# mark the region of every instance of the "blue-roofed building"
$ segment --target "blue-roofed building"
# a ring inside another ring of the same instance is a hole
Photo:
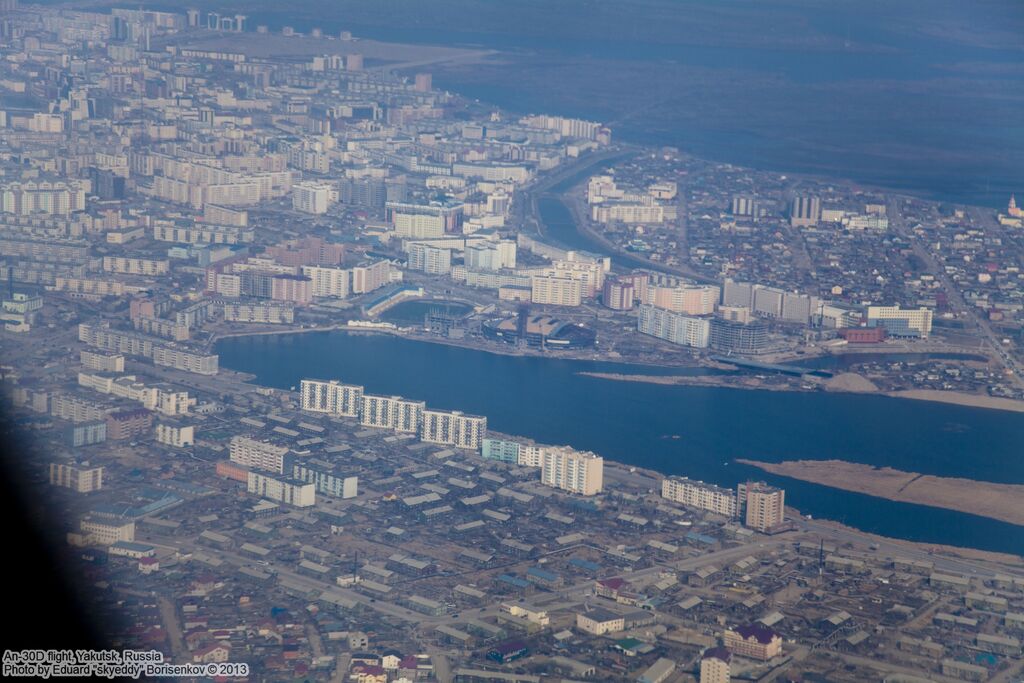
[[[601,571],[601,565],[587,560],[576,558],[568,560],[569,565],[584,571],[595,574]]]
[[[692,541],[704,544],[711,545],[717,543],[717,539],[710,536],[693,531],[686,534],[686,539]]]
[[[530,582],[549,588],[554,588],[563,584],[562,577],[552,572],[536,567],[532,567],[526,570],[526,579]]]
[[[524,589],[529,587],[530,583],[523,579],[507,574],[499,575],[496,580],[520,589]]]

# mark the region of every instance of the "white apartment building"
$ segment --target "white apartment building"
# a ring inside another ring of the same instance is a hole
[[[255,472],[248,472],[247,492],[275,501],[298,507],[310,507],[315,505],[315,484],[283,478],[278,478]]]
[[[496,242],[483,242],[465,246],[465,264],[468,269],[494,271],[507,268],[511,269],[516,267],[517,251],[516,243],[511,240],[500,240]]]
[[[580,281],[581,285],[581,296],[587,298],[593,298],[603,287],[605,276],[604,263],[593,261],[567,260],[563,259],[554,262],[551,268],[544,273],[557,278],[567,278]]]
[[[176,425],[165,423],[157,423],[155,431],[156,440],[161,443],[177,448],[185,448],[193,446],[195,442],[195,427],[191,425]]]
[[[716,286],[703,286],[691,287],[687,286],[671,287],[653,285],[648,288],[647,300],[643,303],[649,303],[659,308],[689,315],[709,315],[713,313],[721,295],[721,289]]]
[[[436,275],[447,275],[451,269],[451,250],[420,242],[415,242],[408,245],[408,265],[409,269]]]
[[[446,219],[442,216],[416,212],[405,212],[395,211],[392,216],[392,221],[396,236],[403,238],[423,239],[428,238],[439,238],[445,236]]]
[[[923,307],[916,309],[903,309],[899,306],[869,306],[867,312],[867,320],[868,326],[877,327],[884,327],[891,336],[928,338],[932,327],[933,314],[931,310]]]
[[[546,485],[563,490],[584,495],[595,495],[601,492],[603,487],[603,458],[591,452],[576,451],[568,447],[545,449],[541,467],[541,482]]]
[[[302,410],[352,418],[359,417],[363,398],[364,388],[360,386],[343,384],[335,380],[327,381],[303,379],[300,386]]]
[[[361,401],[360,418],[360,424],[370,427],[389,429],[400,432],[415,433],[419,431],[426,403],[419,401],[408,400],[398,396],[387,397],[364,394]]]
[[[135,522],[89,515],[80,520],[80,532],[85,538],[86,544],[111,545],[119,541],[134,542],[135,534]]]
[[[532,467],[538,468],[542,466],[545,451],[545,447],[541,446],[531,446],[523,445],[519,448],[517,464],[521,466]]]
[[[214,277],[213,291],[218,294],[232,298],[237,298],[241,296],[242,292],[242,279],[240,275],[225,273],[217,273]]]
[[[294,184],[292,188],[292,205],[294,210],[312,214],[326,214],[332,201],[332,195],[336,196],[336,192],[329,184],[305,181]]]
[[[352,293],[359,294],[370,292],[389,283],[391,270],[390,263],[384,259],[371,263],[361,264],[352,268]]]
[[[285,457],[288,452],[288,448],[242,436],[236,436],[231,439],[229,449],[229,457],[231,461],[242,466],[270,471],[280,474],[284,472]]]
[[[167,274],[170,269],[170,262],[165,259],[153,259],[130,257],[104,256],[102,263],[103,270],[110,273],[154,276]]]
[[[427,409],[423,411],[423,419],[421,435],[421,440],[425,442],[451,445],[461,448],[477,450],[482,446],[483,439],[486,435],[487,423],[487,417],[466,415],[458,411],[440,411]]]
[[[49,484],[68,488],[78,493],[87,493],[103,489],[103,466],[92,467],[84,464],[79,466],[56,463],[50,463],[49,468]]]
[[[531,302],[537,304],[567,306],[580,306],[582,302],[583,283],[579,280],[567,278],[548,276],[535,276],[530,279],[531,287]]]
[[[267,324],[289,324],[294,322],[294,305],[290,302],[273,302],[269,301],[249,302],[238,302],[224,301],[222,304],[223,318],[225,322],[233,322]]]
[[[348,269],[317,266],[302,266],[301,270],[303,275],[311,279],[312,296],[319,297],[344,298],[348,297],[352,289],[352,271]]]
[[[639,306],[638,325],[639,332],[657,337],[676,344],[700,348],[706,348],[709,342],[710,330],[710,323],[709,319],[692,318],[647,304]]]
[[[117,354],[110,354],[84,350],[80,350],[80,361],[84,367],[93,370],[103,372],[124,372],[124,356]]]
[[[736,493],[731,490],[682,477],[670,477],[663,480],[661,497],[686,506],[708,511],[728,517],[736,517],[738,513],[738,505]]]
[[[134,375],[115,377],[82,373],[78,373],[78,385],[106,394],[137,401],[146,408],[170,416],[186,414],[196,402],[196,398],[190,398],[187,391],[177,391],[165,390],[158,387],[149,387],[137,381]]]
[[[77,423],[105,419],[105,413],[95,403],[76,396],[58,393],[51,396],[50,401],[50,414],[55,417]]]

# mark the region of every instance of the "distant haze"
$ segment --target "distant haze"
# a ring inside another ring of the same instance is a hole
[[[1003,207],[1011,192],[1024,193],[1024,4],[1017,0],[966,3],[956,0],[885,2],[867,0],[752,2],[642,0],[618,3],[581,0],[494,2],[487,0],[379,0],[372,2],[301,0],[283,5],[260,0],[211,2],[205,9],[244,10],[252,25],[319,27],[330,33],[348,29],[358,36],[390,41],[482,46],[508,52],[485,64],[457,64],[435,72],[434,84],[518,112],[548,112],[599,119],[612,124],[619,139],[640,143],[673,145],[704,157],[759,168],[835,176],[951,201]],[[181,11],[182,4],[157,3],[151,5]]]

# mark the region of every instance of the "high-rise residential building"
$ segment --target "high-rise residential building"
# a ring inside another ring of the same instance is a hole
[[[424,409],[422,417],[421,441],[427,442],[452,445],[457,447],[476,450],[480,448],[487,429],[487,418],[480,416],[465,415],[457,411],[443,411]]]
[[[386,219],[394,228],[396,235],[400,237],[421,239],[442,237],[445,233],[462,233],[464,206],[461,202],[447,201],[437,201],[426,204],[418,204],[405,202],[389,201],[385,205]]]
[[[811,317],[818,307],[818,300],[810,295],[787,291],[777,288],[756,284],[736,282],[726,278],[721,304],[726,307],[739,307],[746,308],[761,317],[808,325]]]
[[[229,451],[229,457],[231,461],[245,467],[265,470],[281,474],[285,472],[285,461],[289,448],[243,436],[235,436],[230,440]]]
[[[79,493],[87,493],[103,489],[103,476],[104,468],[100,466],[92,466],[84,462],[79,465],[68,465],[60,463],[50,463],[49,468],[49,481],[51,485],[67,488]]]
[[[345,254],[345,248],[343,244],[327,242],[317,237],[307,237],[297,240],[290,240],[267,247],[264,255],[280,264],[293,267],[300,266],[337,266],[343,262]]]
[[[782,306],[785,292],[778,288],[755,285],[753,289],[753,304],[752,309],[754,313],[760,316],[773,319],[781,318],[782,314]]]
[[[139,436],[147,435],[151,427],[153,415],[150,411],[144,408],[136,408],[117,411],[106,415],[107,435],[107,440],[125,440]]]
[[[517,255],[516,244],[513,240],[501,240],[496,242],[486,241],[467,245],[465,249],[465,264],[467,268],[475,270],[494,271],[506,268],[515,268]]]
[[[337,416],[354,418],[359,417],[364,390],[363,386],[349,385],[341,383],[336,380],[325,381],[309,379],[303,379],[300,388],[302,409],[307,411],[324,413]]]
[[[430,73],[416,73],[414,81],[414,89],[418,92],[429,92],[432,88],[432,77]]]
[[[303,276],[309,278],[311,282],[311,292],[313,297],[346,298],[351,293],[352,270],[335,267],[311,266],[301,266]]]
[[[451,269],[451,250],[420,242],[414,242],[408,246],[408,268],[419,271],[434,275],[447,275]],[[469,251],[467,248],[467,256]]]
[[[531,280],[531,303],[544,305],[579,306],[582,302],[582,284],[580,280],[568,278],[543,276],[533,276]]]
[[[425,402],[409,400],[398,396],[387,397],[364,394],[361,401],[360,424],[365,426],[389,429],[400,432],[417,433],[421,427]]]
[[[668,477],[662,481],[662,497],[677,503],[729,517],[736,517],[738,513],[737,495],[734,491],[699,481],[695,481],[684,477]]]
[[[521,445],[518,442],[489,438],[482,439],[481,456],[485,459],[496,460],[514,464],[518,464]]]
[[[224,322],[234,322],[268,324],[290,324],[294,322],[294,305],[289,302],[243,301],[220,301]]]
[[[250,471],[247,476],[247,492],[275,501],[298,507],[310,507],[315,505],[315,498],[316,488],[314,483],[279,477],[274,477],[259,473]]]
[[[744,657],[766,661],[782,653],[782,637],[769,627],[759,623],[728,629],[723,634],[724,645],[735,654]]]
[[[706,650],[702,655],[700,665],[700,683],[730,683],[730,667],[732,654],[726,647],[714,647]]]
[[[771,486],[763,482],[748,482],[737,486],[737,498],[745,512],[745,526],[763,532],[767,532],[783,524],[784,520],[785,493],[783,489]]]
[[[706,348],[709,342],[710,328],[710,321],[706,319],[689,317],[647,304],[639,306],[638,325],[638,332],[654,336],[676,344],[700,348]]]
[[[568,447],[545,448],[541,468],[541,482],[546,485],[563,490],[584,495],[595,495],[601,492],[603,487],[603,459],[594,453],[578,451]]]
[[[578,280],[581,284],[581,297],[586,298],[592,298],[602,291],[605,277],[605,270],[604,263],[600,261],[569,258],[555,260],[550,268],[546,269],[543,274],[550,277]]]
[[[903,309],[899,306],[869,306],[867,312],[867,326],[872,327],[884,327],[889,336],[900,337],[906,337],[927,338],[931,332],[933,315],[931,310],[923,307],[916,309]]]
[[[326,495],[346,499],[355,498],[358,494],[358,477],[338,474],[325,467],[303,463],[293,463],[291,470],[291,474],[294,480],[314,484],[316,492]]]
[[[745,355],[756,355],[764,352],[768,345],[768,325],[764,320],[756,319],[745,322],[727,319],[723,317],[711,318],[709,344],[712,349],[723,353]]]
[[[194,425],[181,425],[169,423],[158,423],[155,432],[156,440],[161,443],[177,448],[185,448],[193,446],[195,442],[195,429]]]
[[[361,294],[375,290],[389,283],[391,268],[390,263],[386,260],[380,260],[360,264],[352,268],[352,293]]]
[[[65,431],[66,443],[74,448],[100,443],[106,441],[106,430],[107,426],[105,420],[95,420],[70,425]]]
[[[544,459],[544,455],[547,447],[534,445],[523,445],[518,449],[517,464],[521,466],[538,468],[542,466]]]
[[[737,195],[732,197],[731,208],[731,212],[733,216],[742,217],[756,217],[758,206],[756,201],[753,197]]]
[[[821,205],[819,197],[807,196],[797,196],[792,201],[790,205],[790,223],[792,227],[802,227],[815,226],[821,218]]]
[[[731,279],[727,278],[724,283],[722,302],[722,306],[733,307],[740,307],[748,309],[753,309],[753,291],[754,285],[749,283],[737,282]]]
[[[326,214],[332,201],[332,195],[337,193],[331,186],[325,183],[305,182],[299,182],[292,186],[292,205],[294,210],[312,214]]]
[[[602,295],[602,303],[607,307],[613,310],[632,310],[636,297],[633,282],[630,280],[612,279],[607,279],[604,285]]]
[[[807,295],[791,292],[786,292],[783,296],[780,318],[782,321],[798,323],[804,325],[809,324],[812,312],[817,307],[815,298]]]
[[[659,308],[690,315],[707,315],[713,313],[721,295],[721,289],[717,286],[650,286],[648,294],[647,302]]]
[[[310,277],[302,275],[278,274],[271,277],[271,298],[276,301],[286,301],[301,305],[312,303],[312,281]]]

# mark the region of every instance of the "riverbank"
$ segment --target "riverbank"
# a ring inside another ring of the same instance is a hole
[[[1024,485],[1000,484],[961,478],[942,477],[898,470],[887,467],[880,468],[838,460],[805,460],[770,463],[747,459],[737,459],[736,462],[758,468],[773,474],[895,501],[948,509],[1020,525],[1024,525]]]
[[[1024,412],[1024,401],[1014,399],[936,390],[919,389],[885,392],[883,393],[888,396],[899,398],[947,403],[964,406],[1019,412]]]
[[[1024,412],[1024,401],[958,392],[933,390],[909,390],[880,392],[867,380],[860,382],[848,377],[852,372],[835,376],[840,382],[830,381],[821,385],[826,390],[837,393],[872,393],[893,398],[908,399],[1003,411]],[[737,382],[732,378],[724,378],[720,376],[702,376],[652,375],[591,372],[580,372],[581,375],[616,381],[669,385],[692,385],[754,390],[804,392],[814,391],[791,386],[768,385],[754,378]]]
[[[640,368],[655,367],[682,371],[700,369],[721,370],[730,368],[720,363],[665,366],[622,361],[618,359],[567,353],[554,356],[529,349],[483,347],[477,344],[433,336],[427,337],[410,332],[407,328],[367,327],[341,324],[324,327],[276,329],[259,329],[230,332],[215,332],[208,345],[211,349],[222,339],[338,331],[350,333],[383,334],[413,341],[478,351],[491,354],[513,357],[537,357],[615,363]],[[856,381],[859,376],[847,377],[852,373],[844,373],[821,385],[827,391],[839,393],[875,393],[890,397],[950,404],[962,406],[1024,413],[1024,401],[958,392],[931,390],[909,390],[881,392],[868,380]],[[787,385],[771,385],[753,376],[687,375],[656,375],[611,373],[584,371],[576,374],[607,380],[667,385],[683,385],[783,392],[808,392],[813,390]]]
[[[1019,570],[1023,559],[1021,555],[972,548],[931,543],[924,543],[880,535],[854,528],[833,520],[815,519],[814,524],[820,527],[826,527],[835,531],[856,534],[866,542],[883,543],[889,543],[925,552],[931,554],[958,558],[966,560],[987,562],[1005,566],[1009,569]]]

